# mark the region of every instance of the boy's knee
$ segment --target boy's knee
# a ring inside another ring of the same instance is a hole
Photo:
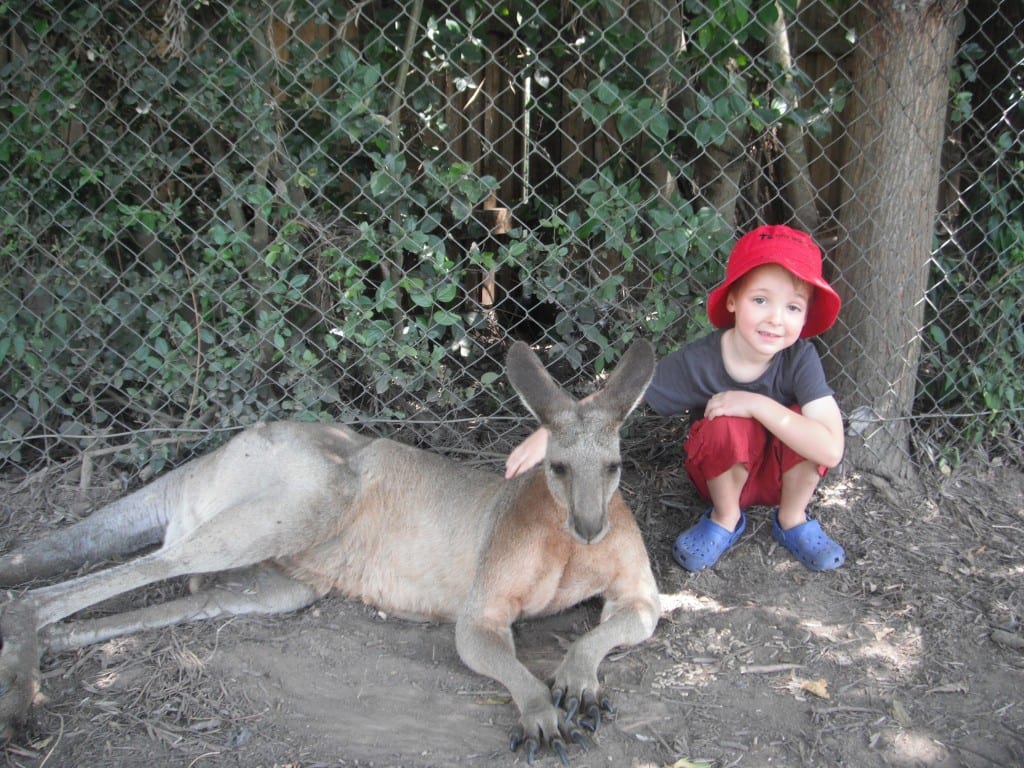
[[[804,458],[793,452],[788,456],[784,456],[781,465],[783,481],[790,480],[817,484],[827,473],[828,468]]]
[[[747,470],[762,463],[768,446],[767,434],[763,427],[753,419],[737,417],[719,417],[712,420],[702,420],[694,423],[685,447],[687,472],[700,490],[702,485],[697,478],[714,479],[738,465]]]

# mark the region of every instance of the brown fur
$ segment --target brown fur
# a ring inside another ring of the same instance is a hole
[[[520,711],[520,728],[529,756],[546,741],[562,753],[564,737],[580,738],[573,716],[577,710],[598,722],[598,663],[612,647],[640,642],[652,634],[659,614],[658,594],[637,524],[618,491],[618,427],[642,395],[653,370],[653,352],[646,343],[632,346],[604,390],[585,404],[577,404],[557,387],[525,345],[516,344],[509,354],[509,375],[520,396],[551,432],[545,465],[511,481],[390,440],[365,438],[342,425],[284,422],[254,426],[209,455],[195,460],[80,522],[0,557],[0,585],[17,583],[156,543],[158,549],[102,571],[29,591],[6,606],[0,621],[0,723],[7,732],[25,714],[38,686],[38,641],[53,649],[73,647],[176,622],[251,612],[276,613],[298,609],[333,591],[403,617],[455,622],[457,648],[466,665],[505,684]],[[605,598],[601,623],[570,646],[550,690],[517,661],[510,628],[515,621],[557,612],[597,595]],[[61,622],[90,605],[162,578],[250,568],[257,588],[243,591],[209,588],[185,598],[102,619]]]

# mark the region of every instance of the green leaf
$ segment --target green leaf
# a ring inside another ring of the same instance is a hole
[[[440,303],[447,303],[453,301],[456,297],[458,289],[457,285],[453,282],[448,282],[437,287],[434,292],[435,300]]]
[[[658,140],[663,141],[669,137],[670,126],[668,118],[663,112],[656,112],[649,120],[647,124],[648,131]]]
[[[619,90],[615,85],[605,80],[600,80],[595,91],[595,96],[597,100],[606,105],[613,106],[620,100]]]
[[[643,129],[643,125],[632,112],[627,112],[620,115],[617,120],[617,128],[624,142],[629,141],[636,137]]]
[[[432,316],[432,321],[438,325],[449,327],[459,323],[461,319],[459,315],[453,312],[446,310],[436,311]]]

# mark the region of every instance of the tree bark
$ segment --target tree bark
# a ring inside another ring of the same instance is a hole
[[[848,127],[853,158],[848,177],[847,196],[839,210],[840,232],[836,258],[841,276],[834,282],[844,301],[840,321],[830,334],[830,347],[840,369],[831,373],[843,411],[852,415],[845,458],[849,465],[894,481],[914,481],[909,418],[914,403],[925,295],[932,251],[949,80],[962,4],[956,0],[904,3],[893,0],[865,1],[858,16],[858,42],[852,67],[855,94],[860,95]]]
[[[804,130],[794,120],[784,120],[779,127],[779,137],[784,147],[784,151],[780,159],[780,192],[792,210],[794,224],[807,232],[816,232],[819,223],[810,176],[805,144]],[[783,78],[776,86],[779,95],[793,111],[800,106],[797,92],[793,85],[794,66],[787,29],[787,21],[781,4],[777,4],[778,16],[768,40],[766,55],[783,71]]]
[[[632,20],[640,29],[649,30],[639,63],[649,75],[643,80],[649,96],[661,105],[666,111],[670,111],[670,99],[679,87],[673,62],[684,47],[684,26],[680,4],[658,0],[646,0],[630,5],[629,12]],[[639,164],[650,189],[661,199],[667,201],[677,192],[676,171],[668,156],[671,147],[660,146],[652,141],[643,143],[640,149]]]

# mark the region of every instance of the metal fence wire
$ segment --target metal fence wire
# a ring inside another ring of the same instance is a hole
[[[470,451],[495,451],[529,423],[501,373],[505,350],[516,337],[535,345],[557,378],[578,395],[593,389],[633,337],[647,337],[661,355],[709,329],[704,302],[737,235],[759,223],[788,223],[811,231],[826,253],[828,274],[845,299],[840,321],[819,343],[863,465],[942,468],[975,450],[1021,462],[1023,230],[1024,16],[1019,3],[749,2],[745,0],[498,2],[476,0],[227,2],[212,0],[30,0],[0,6],[0,227],[0,471],[20,472],[102,458],[132,474],[157,471],[261,418],[342,419],[385,434],[407,427],[417,443]]]

